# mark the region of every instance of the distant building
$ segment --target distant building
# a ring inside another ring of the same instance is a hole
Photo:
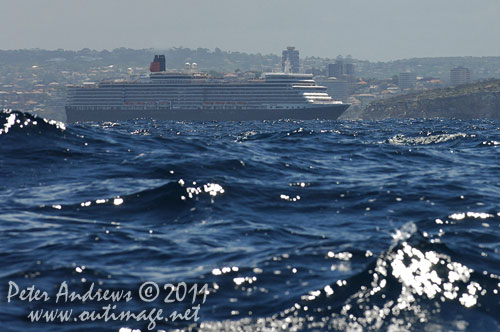
[[[345,102],[347,102],[349,97],[351,93],[351,87],[348,81],[342,81],[330,80],[327,84],[328,91],[330,95],[333,99],[338,100]]]
[[[354,76],[355,74],[354,64],[350,63],[348,63],[344,65],[344,71],[346,75],[350,75]]]
[[[314,67],[313,68],[309,68],[305,70],[305,73],[310,74],[312,74],[314,76],[325,76],[326,72],[322,70]]]
[[[416,80],[416,74],[412,72],[405,72],[399,74],[398,84],[401,90],[405,90],[409,89],[411,90],[415,88]]]
[[[327,65],[327,69],[328,77],[334,77],[339,78],[343,76],[344,74],[344,65],[343,61],[339,60],[338,59],[335,63]]]
[[[290,46],[285,50],[283,50],[282,55],[282,70],[285,71],[286,64],[287,60],[288,60],[290,64],[290,68],[292,73],[298,73],[299,71],[300,64],[299,63],[299,51],[294,48],[296,47]]]
[[[451,85],[455,86],[465,84],[471,83],[472,81],[472,77],[471,72],[469,68],[465,68],[460,66],[461,67],[454,68],[450,70],[450,81]]]
[[[336,60],[336,62],[332,64],[328,64],[327,67],[327,71],[328,77],[332,77],[341,78],[345,75],[351,76],[353,79],[355,76],[355,68],[354,64],[348,63],[344,63],[344,61],[342,60]]]
[[[326,87],[328,93],[333,99],[345,102],[347,102],[350,95],[350,86],[349,82],[345,80],[340,80],[332,77],[330,78],[316,79],[317,83]]]
[[[327,65],[327,75],[329,79],[325,84],[328,88],[329,94],[335,99],[339,100],[346,101],[351,94],[353,90],[355,82],[356,82],[354,64],[346,63],[342,60],[338,59],[333,63]]]

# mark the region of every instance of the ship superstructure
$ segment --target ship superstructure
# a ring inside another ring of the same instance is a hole
[[[225,79],[214,79],[203,73],[193,72],[194,64],[186,66],[186,72],[171,72],[161,71],[164,67],[164,59],[157,57],[151,65],[151,73],[148,78],[144,78],[133,81],[111,81],[68,88],[68,96],[66,108],[68,122],[101,120],[110,121],[145,117],[146,118],[181,120],[254,120],[287,118],[310,119],[319,118],[336,119],[349,105],[332,99],[326,92],[327,88],[317,85],[310,74],[272,73],[264,74],[262,78],[245,81],[237,81]]]

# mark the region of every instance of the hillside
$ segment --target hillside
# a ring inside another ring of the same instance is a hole
[[[438,117],[463,119],[482,118],[500,118],[500,80],[490,80],[451,88],[430,90],[419,93],[403,95],[373,102],[370,104],[361,112],[356,117],[365,120],[376,120],[390,118],[431,118]]]

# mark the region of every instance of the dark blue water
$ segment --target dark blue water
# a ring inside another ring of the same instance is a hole
[[[143,121],[70,125],[66,126],[19,113],[0,114],[0,320],[3,331],[149,331],[181,329],[193,331],[382,331],[500,331],[500,121],[408,120],[374,122],[290,121],[208,123]],[[31,322],[27,317],[32,310],[73,310],[74,316],[84,311],[100,311],[111,302],[116,310],[145,311],[162,308],[165,313],[180,312],[199,304],[196,323],[192,313],[174,321],[124,320],[101,319],[60,323]],[[64,281],[70,292],[83,294],[91,288],[113,291],[130,291],[131,301],[54,301]],[[159,285],[159,297],[151,302],[142,301],[137,290],[147,281]],[[31,286],[50,296],[50,300],[21,298],[21,291]],[[162,286],[174,283],[173,303],[164,303],[169,291]],[[183,297],[183,290],[208,286],[192,299],[195,290]]]

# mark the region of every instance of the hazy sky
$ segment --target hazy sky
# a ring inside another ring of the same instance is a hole
[[[340,54],[368,60],[385,60],[415,57],[438,56],[500,56],[500,0],[247,0],[4,0],[0,0],[0,49],[40,48],[47,49],[112,49],[120,47],[140,48],[201,47],[212,49],[218,47],[224,50],[278,54],[288,45],[294,45],[300,50],[301,56],[310,55],[332,58]]]

